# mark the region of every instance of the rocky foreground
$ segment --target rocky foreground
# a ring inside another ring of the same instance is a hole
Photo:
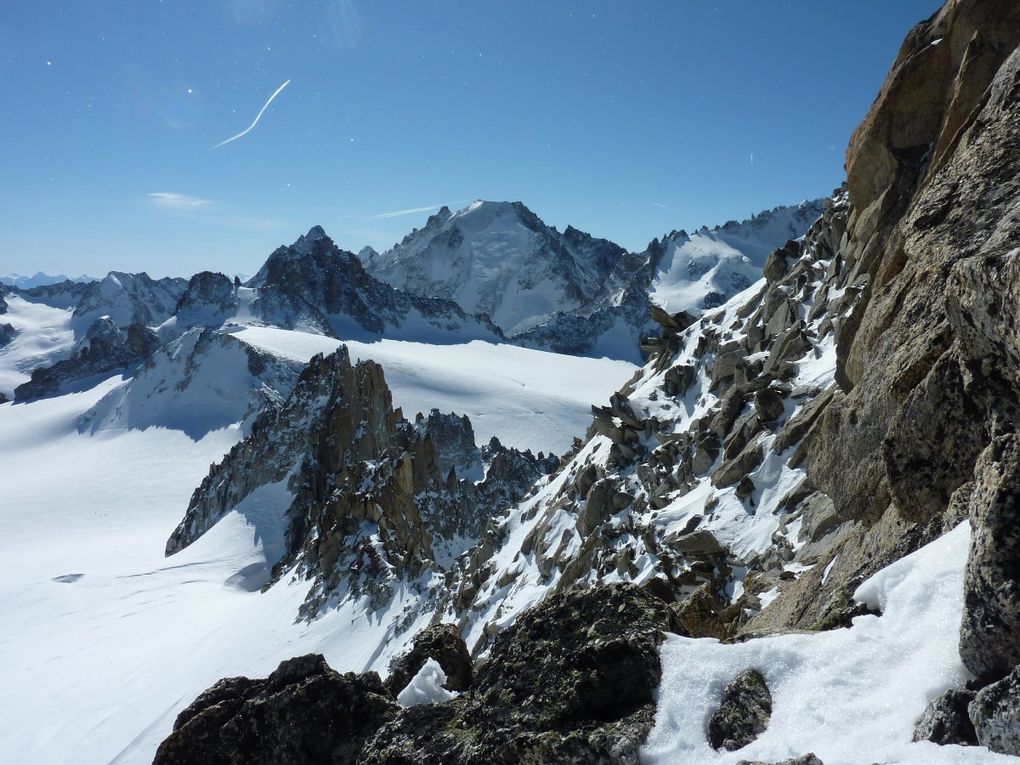
[[[597,407],[588,436],[525,496],[471,529],[478,539],[443,564],[434,539],[390,535],[386,561],[407,560],[366,575],[372,584],[429,574],[427,608],[469,640],[463,651],[480,656],[467,689],[454,699],[402,709],[377,675],[337,675],[314,657],[287,662],[266,681],[222,680],[182,714],[156,762],[637,762],[639,747],[653,724],[660,671],[657,647],[664,631],[741,642],[788,631],[846,629],[863,607],[851,597],[860,582],[968,519],[972,528],[959,652],[973,679],[918,710],[917,737],[940,744],[979,744],[997,752],[1020,756],[1020,545],[1015,498],[1020,490],[1020,336],[1014,314],[1020,292],[1020,5],[1008,0],[952,0],[909,34],[887,81],[847,151],[847,183],[807,235],[770,255],[762,284],[700,318],[657,311],[662,336],[645,340],[650,364],[605,407]],[[349,559],[315,553],[326,539],[348,551],[334,527],[358,516],[342,492],[311,496],[291,526],[291,563],[314,582],[313,612],[353,569]],[[714,748],[737,750],[768,728],[773,699],[760,674],[746,671],[723,690],[705,733]],[[171,547],[232,505],[223,498],[266,466],[252,463],[223,484],[216,481],[257,450],[249,439],[200,489]],[[359,450],[365,439],[317,420],[318,443],[351,444]],[[406,529],[432,529],[434,519],[401,505]],[[349,485],[342,466],[316,474]],[[449,678],[468,674],[434,655]],[[820,762],[807,752],[799,763]]]

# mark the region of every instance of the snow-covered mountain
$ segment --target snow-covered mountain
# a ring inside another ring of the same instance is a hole
[[[648,312],[654,303],[672,312],[701,310],[719,304],[758,279],[766,256],[775,248],[802,235],[824,210],[824,199],[766,211],[743,222],[732,221],[712,229],[704,228],[691,235],[680,231],[652,241],[644,252],[634,253],[570,227],[562,233],[544,223],[522,203],[477,201],[453,214],[445,207],[393,248],[380,254],[368,247],[360,253],[368,271],[405,290],[450,298],[467,310],[485,312],[513,343],[565,353],[603,355],[640,361],[637,337],[653,328]]]
[[[55,284],[67,281],[75,283],[83,283],[100,280],[97,278],[84,275],[72,277],[63,274],[55,275],[50,275],[40,271],[31,276],[14,273],[0,276],[0,284],[4,284],[21,289],[27,289],[35,287]]]
[[[704,227],[690,235],[684,231],[674,231],[659,240],[653,240],[645,252],[649,268],[648,291],[652,302],[670,313],[684,311],[699,313],[702,309],[716,307],[760,278],[767,256],[786,242],[800,238],[824,212],[826,200],[819,199],[794,205],[778,207],[755,215],[745,221],[731,221],[711,229]]]
[[[482,317],[475,316],[440,295],[423,296],[396,289],[367,273],[355,254],[339,248],[318,225],[291,245],[274,251],[256,275],[244,285],[251,293],[238,323],[246,319],[272,325],[352,339],[390,338],[434,342],[462,342],[473,339],[499,340],[499,330]]]
[[[446,206],[429,218],[424,228],[412,231],[397,245],[383,253],[365,251],[365,267],[377,277],[407,291],[454,300],[468,312],[487,314],[509,337],[543,322],[553,311],[578,309],[607,293],[607,280],[613,281],[615,271],[626,264],[628,254],[622,247],[568,227],[563,233],[547,225],[520,202],[477,201],[453,214]]]
[[[1020,755],[1020,614],[1016,496],[1020,490],[1020,343],[1012,305],[1020,298],[1020,6],[1007,0],[952,0],[909,34],[891,75],[847,152],[848,181],[797,241],[783,241],[818,210],[776,210],[741,224],[666,236],[639,257],[624,254],[609,268],[588,244],[542,249],[563,267],[529,297],[574,300],[604,266],[609,293],[587,292],[588,306],[564,304],[505,343],[497,330],[447,298],[418,298],[379,281],[317,228],[275,253],[248,283],[205,271],[186,282],[115,273],[97,284],[0,289],[0,383],[30,388],[18,402],[0,402],[0,678],[0,749],[11,762],[49,763],[342,762],[358,765],[503,762],[698,763],[1005,765]],[[650,316],[660,331],[643,339],[644,365],[573,355],[624,341]],[[514,206],[491,219],[531,244],[548,233]],[[493,269],[490,297],[508,311],[522,294]],[[451,252],[453,213],[435,221]],[[570,346],[567,354],[520,347],[526,343]]]

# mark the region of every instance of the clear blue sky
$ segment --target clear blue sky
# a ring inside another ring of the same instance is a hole
[[[772,206],[826,194],[842,181],[844,149],[851,132],[867,111],[907,30],[939,7],[935,0],[636,0],[620,1],[268,0],[4,0],[0,5],[0,272],[102,273],[114,269],[186,276],[203,268],[252,274],[271,250],[319,223],[345,248],[386,247],[426,219],[432,205],[460,206],[474,199],[522,200],[551,225],[572,225],[636,249],[669,230],[723,222]],[[219,149],[211,147],[246,129],[275,90],[289,79],[252,131]]]

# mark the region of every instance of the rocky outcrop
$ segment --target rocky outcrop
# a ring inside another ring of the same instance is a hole
[[[219,328],[229,318],[237,313],[239,302],[237,287],[232,280],[222,273],[204,271],[191,276],[185,291],[175,305],[173,326],[169,328],[174,334],[195,327]]]
[[[497,637],[489,656],[477,669],[472,692],[447,702],[408,708],[380,729],[360,758],[363,765],[414,763],[554,762],[559,763],[638,763],[638,749],[653,724],[655,691],[661,675],[657,646],[674,623],[665,604],[638,588],[627,584],[560,593],[545,600]]]
[[[9,344],[14,338],[18,334],[16,329],[9,323],[0,323],[0,348],[2,348]]]
[[[377,673],[339,674],[330,668],[321,655],[309,655],[284,661],[269,677],[258,681],[239,676],[219,681],[177,716],[172,734],[159,746],[153,765],[221,765],[354,765],[366,740],[384,723],[394,717],[399,708],[383,687]]]
[[[310,618],[337,598],[367,598],[373,608],[387,604],[397,581],[422,587],[421,611],[436,607],[446,575],[470,546],[482,539],[476,561],[484,552],[488,526],[495,513],[519,498],[544,471],[554,468],[557,461],[506,448],[495,441],[482,450],[476,449],[468,419],[436,412],[411,424],[395,411],[380,365],[369,361],[352,364],[345,345],[332,355],[313,358],[284,403],[272,405],[252,423],[250,435],[231,450],[195,491],[184,518],[166,544],[168,556],[190,544],[259,487],[283,483],[292,499],[284,517],[286,529],[283,555],[274,564],[274,581],[293,568],[314,582],[301,613]],[[489,461],[484,480],[459,479],[457,472],[484,460]]]
[[[104,375],[131,369],[150,357],[159,348],[159,340],[153,331],[140,324],[132,324],[123,330],[108,317],[102,317],[95,321],[76,345],[71,356],[48,367],[41,367],[34,370],[29,381],[18,386],[15,390],[15,401],[22,401],[50,395],[66,387]]]
[[[1016,756],[1020,756],[1020,666],[1004,678],[980,690],[969,705],[969,716],[976,734],[977,742],[995,752]]]
[[[772,711],[772,696],[763,676],[757,670],[747,670],[734,679],[724,690],[721,705],[711,716],[708,723],[708,741],[713,748],[734,751],[748,745],[766,730]]]
[[[484,316],[469,315],[453,301],[400,291],[372,276],[353,253],[341,249],[316,225],[293,244],[274,251],[256,275],[244,285],[258,290],[252,309],[266,324],[290,328],[299,328],[346,339],[374,339],[384,334],[392,338],[438,342],[463,342],[470,339],[499,340],[503,334]]]
[[[974,726],[969,717],[968,710],[976,695],[974,691],[964,689],[948,691],[931,702],[916,725],[913,737],[913,741],[929,741],[941,745],[972,745],[978,743]]]
[[[385,683],[387,690],[395,697],[403,690],[430,658],[436,661],[446,676],[445,688],[450,691],[466,691],[472,686],[472,662],[465,643],[456,626],[449,624],[436,624],[427,628],[416,635],[409,651],[395,659],[390,668],[390,673]]]
[[[822,761],[812,753],[800,757],[788,759],[778,762],[770,762],[741,760],[736,765],[825,765]]]

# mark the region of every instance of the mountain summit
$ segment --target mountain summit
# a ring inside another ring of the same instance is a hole
[[[623,247],[569,227],[564,233],[546,224],[521,202],[478,201],[453,214],[446,206],[429,218],[423,229],[415,229],[396,246],[369,259],[364,265],[373,275],[403,290],[453,300],[470,313],[485,313],[509,336],[538,325],[556,311],[579,309],[606,292],[607,282],[615,283],[615,271],[629,256]]]

